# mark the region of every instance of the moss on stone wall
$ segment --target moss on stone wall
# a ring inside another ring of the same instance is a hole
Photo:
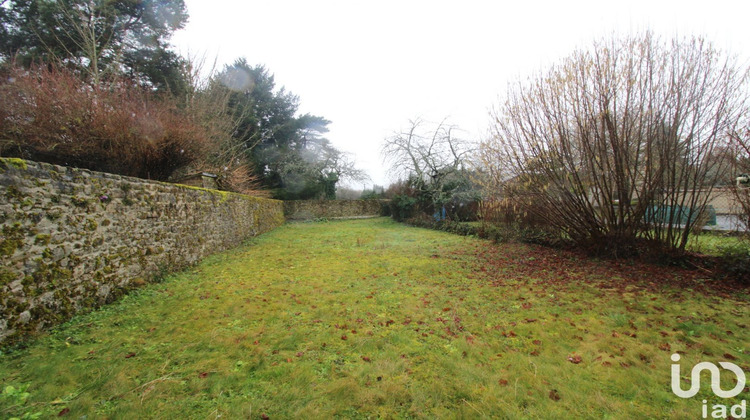
[[[23,228],[20,222],[16,222],[12,224],[4,224],[0,230],[2,233],[2,237],[0,241],[0,256],[5,257],[12,256],[16,250],[22,247],[24,237]]]
[[[206,189],[150,181],[14,159],[0,159],[0,222],[0,344],[12,343],[34,332],[67,319],[78,311],[85,311],[112,301],[133,288],[162,277],[165,273],[191,265],[208,255],[238,244],[250,237],[273,229],[284,222],[283,204],[277,201]]]
[[[26,161],[16,158],[4,158],[0,157],[0,169],[3,170],[10,168],[14,168],[23,170],[27,169]]]

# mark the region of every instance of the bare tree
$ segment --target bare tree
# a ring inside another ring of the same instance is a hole
[[[457,127],[449,124],[444,120],[432,128],[424,121],[419,119],[409,121],[409,126],[406,130],[393,133],[390,137],[386,138],[382,149],[382,153],[385,162],[389,163],[393,175],[402,176],[410,181],[412,187],[428,198],[432,204],[438,206],[443,204],[450,192],[445,190],[447,183],[459,173],[465,171],[469,156],[472,151],[468,142],[456,136]]]
[[[66,39],[62,39],[57,34],[53,34],[58,44],[56,47],[64,51],[70,60],[79,61],[79,66],[86,70],[93,85],[100,85],[103,68],[100,63],[105,53],[112,47],[113,31],[102,31],[103,23],[107,18],[101,12],[94,1],[88,0],[76,5],[65,5],[61,3],[56,5],[59,15],[54,16],[61,33]],[[119,57],[120,51],[114,50],[108,52]],[[54,54],[55,49],[48,46],[49,53]],[[77,55],[71,49],[73,48],[81,53]],[[69,42],[71,44],[71,48],[67,47]]]
[[[587,51],[578,51],[529,82],[518,82],[510,86],[506,100],[495,112],[494,136],[482,145],[482,161],[490,177],[489,188],[496,192],[511,181],[515,192],[525,194],[535,206],[523,210],[540,215],[566,236],[581,244],[598,246],[605,243],[615,253],[629,249],[641,238],[656,240],[675,250],[683,251],[692,228],[701,219],[712,185],[708,180],[710,174],[720,172],[726,161],[716,158],[715,150],[726,145],[747,106],[747,73],[701,38],[664,43],[647,33],[625,39],[596,43]]]

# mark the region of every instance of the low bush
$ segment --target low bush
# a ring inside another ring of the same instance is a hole
[[[392,215],[391,200],[382,200],[382,199],[379,201],[380,205],[379,215],[382,216],[387,217],[391,217]]]
[[[417,199],[406,195],[395,195],[390,203],[391,215],[395,221],[402,222],[413,217],[416,211],[417,205]]]
[[[482,223],[479,235],[499,242],[516,241],[557,247],[567,245],[569,241],[560,229],[554,226],[544,217],[545,211],[545,203],[536,200],[533,195],[510,194],[505,197],[481,202],[478,207],[478,213]]]
[[[736,279],[742,283],[750,285],[750,243],[744,242],[722,246],[718,248],[723,273]]]
[[[477,236],[499,243],[516,241],[515,242],[531,243],[553,247],[559,247],[569,244],[562,236],[555,232],[544,228],[524,226],[519,224],[494,224],[485,221],[477,229]]]
[[[174,171],[206,156],[216,146],[201,124],[178,107],[174,100],[156,95],[126,80],[120,79],[94,85],[88,84],[72,71],[50,65],[25,69],[12,66],[6,69],[0,83],[0,154],[50,163],[158,180],[167,180]]]
[[[448,220],[435,221],[435,219],[425,215],[420,216],[422,217],[413,217],[406,220],[405,222],[410,225],[420,227],[443,231],[464,236],[471,236],[469,235],[479,236],[479,227],[470,223]]]

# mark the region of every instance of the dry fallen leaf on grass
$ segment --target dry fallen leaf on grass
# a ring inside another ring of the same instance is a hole
[[[582,362],[582,357],[578,355],[572,355],[574,356],[569,356],[568,359],[571,363],[578,364]]]

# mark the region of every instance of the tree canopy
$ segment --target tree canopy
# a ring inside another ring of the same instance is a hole
[[[364,174],[355,168],[347,155],[338,150],[323,136],[328,130],[329,121],[322,117],[309,114],[297,115],[300,99],[283,87],[277,89],[274,76],[262,65],[251,66],[245,59],[238,59],[231,65],[226,66],[214,79],[213,83],[231,91],[229,104],[239,119],[235,137],[245,144],[258,175],[267,188],[273,190],[276,197],[284,199],[335,198],[335,185],[341,178],[363,179]]]
[[[188,15],[183,0],[10,0],[2,11],[2,36],[0,40],[0,54],[4,60],[13,59],[27,67],[33,62],[61,62],[86,74],[95,82],[110,73],[126,74],[145,85],[162,90],[169,89],[180,93],[185,87],[179,72],[184,59],[169,49],[168,40],[174,31],[183,27],[187,21]]]

